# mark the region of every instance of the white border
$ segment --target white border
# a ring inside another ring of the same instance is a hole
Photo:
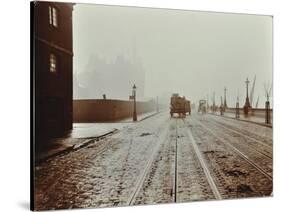
[[[1,167],[0,176],[0,207],[1,211],[23,211],[28,209],[29,197],[29,111],[30,104],[29,89],[29,22],[29,2],[25,0],[15,0],[13,1],[6,1],[1,3],[1,37],[0,41],[1,51],[1,75],[0,79],[1,103],[0,118],[1,128],[0,163]],[[205,202],[198,202],[179,204],[170,204],[151,206],[128,207],[99,209],[98,211],[123,211],[127,212],[132,211],[152,211],[156,210],[167,211],[227,211],[231,212],[244,211],[265,211],[277,209],[281,200],[280,189],[281,185],[280,164],[280,140],[280,103],[280,72],[281,68],[280,63],[281,13],[280,15],[281,8],[278,0],[188,0],[184,1],[180,0],[109,0],[75,0],[76,3],[91,3],[148,7],[180,9],[207,11],[244,13],[274,15],[274,129],[274,198],[247,199]],[[64,0],[68,3],[73,1]],[[95,211],[91,209],[89,211]]]

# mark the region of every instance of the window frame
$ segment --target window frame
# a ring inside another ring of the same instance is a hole
[[[50,25],[54,28],[59,28],[59,9],[55,6],[51,5],[50,4],[48,8],[49,20],[49,25]]]
[[[57,74],[58,72],[58,57],[55,53],[51,52],[49,55],[49,73],[53,74]]]

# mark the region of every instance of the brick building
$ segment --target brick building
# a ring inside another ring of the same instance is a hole
[[[72,128],[72,114],[73,112],[72,99],[73,85],[72,87],[73,69],[73,53],[72,30],[72,18],[73,4],[69,3],[45,2],[35,2],[32,4],[33,8],[33,61],[33,65],[35,108],[35,131],[37,135],[51,135],[64,132]]]

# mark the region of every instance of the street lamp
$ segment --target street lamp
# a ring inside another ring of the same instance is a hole
[[[245,82],[246,84],[246,101],[244,107],[244,112],[245,116],[248,116],[248,113],[251,106],[250,105],[248,93],[248,86],[250,82],[248,79],[248,77]]]
[[[238,120],[240,118],[240,114],[239,105],[239,96],[237,96],[236,107],[236,114],[235,116]]]
[[[137,88],[135,84],[134,83],[132,90],[133,88],[133,96],[134,104],[133,117],[133,121],[137,121],[137,117],[136,106],[136,90]]]
[[[224,109],[223,99],[221,95],[221,100],[220,113],[221,117],[223,115]]]

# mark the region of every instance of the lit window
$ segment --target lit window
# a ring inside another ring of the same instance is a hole
[[[49,24],[52,25],[52,7],[49,6]]]
[[[57,27],[58,25],[58,12],[56,8],[54,7],[49,6],[49,24],[55,26],[53,27]]]
[[[57,26],[57,12],[56,8],[53,7],[52,9],[53,15],[53,24],[56,28]]]
[[[57,70],[57,65],[56,56],[54,54],[50,54],[50,71],[51,73],[55,73]]]

